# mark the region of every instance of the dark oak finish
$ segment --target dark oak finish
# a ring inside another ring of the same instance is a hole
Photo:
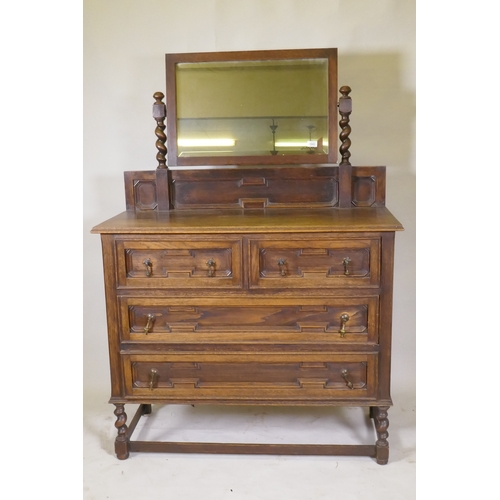
[[[339,112],[342,118],[339,123],[341,130],[339,137],[342,143],[340,147],[341,159],[340,165],[350,165],[349,159],[351,155],[349,150],[351,143],[349,136],[351,132],[351,128],[349,125],[349,117],[352,111],[352,100],[349,94],[351,92],[351,88],[347,86],[343,86],[338,90],[342,95],[339,100]]]
[[[156,123],[157,170],[125,172],[126,211],[96,226],[91,232],[101,235],[103,253],[111,378],[111,403],[115,405],[117,435],[114,448],[119,459],[127,459],[131,451],[164,452],[330,455],[367,455],[383,465],[388,462],[388,410],[390,406],[392,291],[395,232],[404,229],[385,206],[385,167],[350,166],[350,89],[344,86],[339,104],[342,164],[334,165],[331,156],[298,165],[280,160],[238,157],[242,166],[183,169],[171,169],[166,160],[177,162],[174,64],[179,61],[227,60],[229,56],[248,60],[261,57],[330,57],[330,91],[336,90],[336,49],[323,51],[292,51],[175,55],[167,56],[168,140],[163,133],[166,113],[161,94],[156,92],[153,113]],[[360,406],[368,408],[374,423],[374,444],[342,445],[144,442],[131,440],[139,418],[152,412],[152,404],[292,405]],[[127,427],[126,403],[141,405]],[[330,94],[329,113],[332,122],[338,102]]]
[[[138,212],[177,210],[245,208],[307,208],[339,207],[339,167],[323,165],[302,165],[273,167],[267,166],[246,167],[235,169],[218,169],[216,177],[213,170],[174,170],[163,168],[151,171],[125,172],[126,208]],[[347,185],[344,189],[348,200],[347,207],[381,207],[385,205],[385,167],[369,167],[351,166],[352,176],[346,179]]]
[[[351,128],[349,125],[349,116],[352,110],[352,101],[348,94],[351,92],[350,87],[344,86],[339,89],[342,96],[339,100],[339,111],[342,117],[339,123],[341,130],[339,137],[341,141],[340,152],[342,156],[339,166],[339,208],[350,208],[352,201],[352,188],[351,190],[352,167],[349,159],[351,155],[349,150],[351,143],[349,136],[351,132]]]
[[[156,145],[158,152],[156,157],[158,161],[158,169],[166,168],[166,161],[167,149],[165,145],[166,139],[167,139],[164,131],[166,127],[165,123],[166,113],[166,107],[163,102],[164,94],[160,92],[156,92],[153,96],[155,98],[155,102],[153,105],[153,116],[157,123],[157,126],[155,132],[157,139]]]
[[[188,404],[359,405],[382,409],[373,412],[378,438],[375,446],[360,448],[326,445],[313,453],[324,454],[362,452],[384,463],[387,457],[387,408],[392,404],[390,396],[390,331],[392,299],[391,289],[394,232],[402,227],[385,207],[373,208],[248,211],[239,210],[147,212],[127,211],[95,227],[93,232],[102,234],[108,309],[113,394],[111,401],[118,405],[128,402]],[[130,450],[211,452],[219,447],[211,444],[125,444],[123,411],[119,405],[117,456],[124,459]],[[236,453],[312,453],[315,447],[260,445],[253,449],[237,444],[224,446],[217,452]]]

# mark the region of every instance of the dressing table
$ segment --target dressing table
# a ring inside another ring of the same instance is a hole
[[[337,49],[309,49],[303,50],[170,54],[166,55],[166,105],[161,91],[154,94],[153,115],[156,122],[156,169],[145,171],[126,171],[124,176],[126,211],[92,228],[102,241],[111,380],[111,402],[115,407],[117,435],[114,446],[118,459],[126,459],[133,452],[256,453],[278,454],[365,455],[384,465],[388,460],[388,410],[392,404],[390,389],[394,238],[402,226],[385,206],[385,166],[352,166],[350,162],[350,87],[337,88]],[[152,413],[154,404],[364,406],[375,424],[373,444],[271,444],[135,441],[132,433],[143,415]],[[140,404],[130,422],[124,405]]]

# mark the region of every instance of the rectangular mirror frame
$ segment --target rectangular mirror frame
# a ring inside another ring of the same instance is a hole
[[[253,51],[198,53],[166,54],[166,62],[167,154],[167,162],[168,166],[243,165],[289,165],[312,164],[337,164],[338,144],[338,116],[337,105],[338,101],[337,64],[337,48],[327,49],[305,49]],[[213,156],[179,157],[177,143],[178,134],[177,127],[177,111],[176,64],[181,63],[239,61],[268,61],[272,60],[281,61],[291,59],[326,59],[328,63],[328,140],[329,148],[326,154],[269,155],[231,156]]]

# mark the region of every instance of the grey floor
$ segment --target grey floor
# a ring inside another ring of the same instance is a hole
[[[117,460],[114,454],[114,406],[107,403],[108,394],[91,392],[84,397],[84,500],[93,500],[146,498],[150,500],[169,499],[193,500],[246,499],[264,500],[271,499],[331,499],[352,500],[357,499],[412,500],[415,496],[415,397],[407,394],[393,394],[394,405],[389,412],[390,461],[388,465],[380,466],[370,457],[350,457],[214,455],[151,453],[132,453],[127,461]],[[290,443],[372,444],[375,439],[373,427],[366,410],[358,408],[308,408],[173,406],[153,405],[153,414],[142,418],[134,433],[133,439],[148,440]],[[130,422],[137,406],[125,405]]]

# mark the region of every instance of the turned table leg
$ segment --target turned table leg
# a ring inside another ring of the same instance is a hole
[[[129,438],[126,425],[127,417],[124,408],[124,404],[115,404],[116,409],[115,409],[114,413],[117,418],[115,425],[118,431],[118,434],[115,440],[115,452],[118,459],[123,460],[127,459],[129,456]]]
[[[376,449],[376,460],[378,464],[383,465],[388,464],[389,452],[389,444],[387,439],[389,434],[388,435],[387,428],[389,427],[388,412],[389,407],[371,407],[371,414],[374,419],[377,434]]]

